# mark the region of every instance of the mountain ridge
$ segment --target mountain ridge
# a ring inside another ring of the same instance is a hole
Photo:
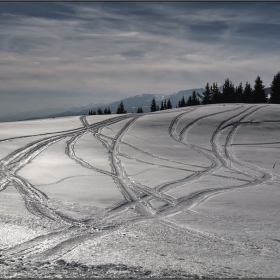
[[[71,116],[87,115],[90,110],[98,110],[98,108],[104,109],[110,107],[112,113],[115,113],[121,101],[123,102],[125,109],[129,113],[136,113],[138,107],[142,107],[144,113],[149,112],[152,99],[155,98],[157,105],[161,106],[160,105],[161,101],[170,100],[174,109],[183,95],[186,101],[191,94],[195,90],[201,100],[202,94],[205,89],[203,88],[192,88],[194,89],[183,90],[169,95],[153,94],[149,94],[145,93],[136,95],[109,103],[91,103],[87,105],[79,106],[74,106],[66,108],[48,108],[17,113],[4,115],[0,116],[0,122],[7,122],[29,120],[51,118]],[[270,92],[270,88],[265,88],[266,93],[269,94]],[[218,88],[222,91],[222,85]]]

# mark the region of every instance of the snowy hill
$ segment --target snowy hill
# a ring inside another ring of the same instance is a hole
[[[55,276],[62,278],[182,278],[277,278],[280,274],[279,258],[280,248],[280,203],[280,174],[279,153],[280,105],[270,104],[217,104],[180,108],[144,114],[78,116],[6,123],[0,123],[0,252],[1,276],[7,278],[51,278]]]

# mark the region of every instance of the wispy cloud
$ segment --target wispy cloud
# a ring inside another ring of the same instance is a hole
[[[257,75],[261,75],[266,85],[269,85],[273,77],[279,70],[279,62],[280,39],[278,33],[280,22],[280,3],[274,2],[265,3],[259,2],[174,2],[153,3],[107,2],[76,2],[43,3],[35,2],[13,3],[1,2],[0,7],[0,64],[1,96],[15,96],[15,100],[1,109],[2,113],[13,108],[21,108],[25,110],[32,106],[30,100],[39,99],[36,106],[43,107],[48,103],[53,104],[52,99],[63,100],[66,104],[84,103],[94,99],[94,102],[105,102],[146,92],[168,94],[184,89],[204,86],[206,82],[216,81],[220,84],[228,77],[236,83],[248,81],[252,83]],[[63,104],[56,102],[53,106],[61,107]],[[65,96],[69,96],[66,102]]]

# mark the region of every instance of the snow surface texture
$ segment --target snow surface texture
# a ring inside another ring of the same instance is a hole
[[[146,114],[132,114],[113,116],[87,116],[1,124],[0,155],[0,274],[0,278],[22,277],[45,278],[49,277],[142,278],[154,277],[199,278],[264,278],[280,276],[280,187],[279,137],[280,121],[279,105],[221,104],[181,108]]]

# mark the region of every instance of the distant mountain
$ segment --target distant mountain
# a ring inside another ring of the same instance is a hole
[[[58,114],[58,113],[67,111],[70,115],[77,112],[90,108],[94,106],[99,106],[103,105],[102,103],[96,104],[92,103],[92,104],[80,106],[71,107],[67,108],[49,108],[36,110],[23,112],[10,114],[0,116],[0,122],[5,122],[16,121],[27,120],[45,118],[50,115],[54,114]]]
[[[115,113],[121,101],[123,102],[126,111],[129,113],[137,112],[137,108],[141,106],[145,113],[150,111],[150,107],[152,99],[155,98],[157,105],[161,105],[161,101],[166,101],[170,98],[173,108],[175,108],[179,100],[184,96],[186,100],[191,94],[194,90],[200,94],[204,91],[203,87],[198,89],[192,89],[178,92],[171,95],[146,94],[142,94],[134,96],[113,102],[112,103],[95,106],[90,107],[92,108],[87,108],[75,113],[75,114],[71,111],[62,112],[58,114],[50,115],[47,117],[57,117],[68,116],[88,114],[89,110],[98,110],[98,108],[104,109],[110,107],[112,113]]]
[[[103,103],[92,103],[88,105],[65,108],[50,108],[38,110],[23,112],[19,113],[0,116],[0,122],[18,121],[45,118],[49,118],[69,116],[74,116],[79,115],[88,114],[89,110],[96,110],[100,108],[104,110],[105,108],[110,107],[112,113],[115,113],[121,101],[123,101],[124,106],[128,113],[136,112],[138,107],[142,107],[144,112],[149,112],[152,99],[155,98],[157,105],[161,106],[161,101],[170,100],[174,109],[183,95],[186,101],[193,91],[197,92],[201,100],[203,91],[204,93],[204,88],[198,88],[181,91],[170,95],[148,94],[142,94],[105,104]],[[270,88],[265,88],[265,92],[270,96]],[[223,85],[218,88],[222,91]]]

